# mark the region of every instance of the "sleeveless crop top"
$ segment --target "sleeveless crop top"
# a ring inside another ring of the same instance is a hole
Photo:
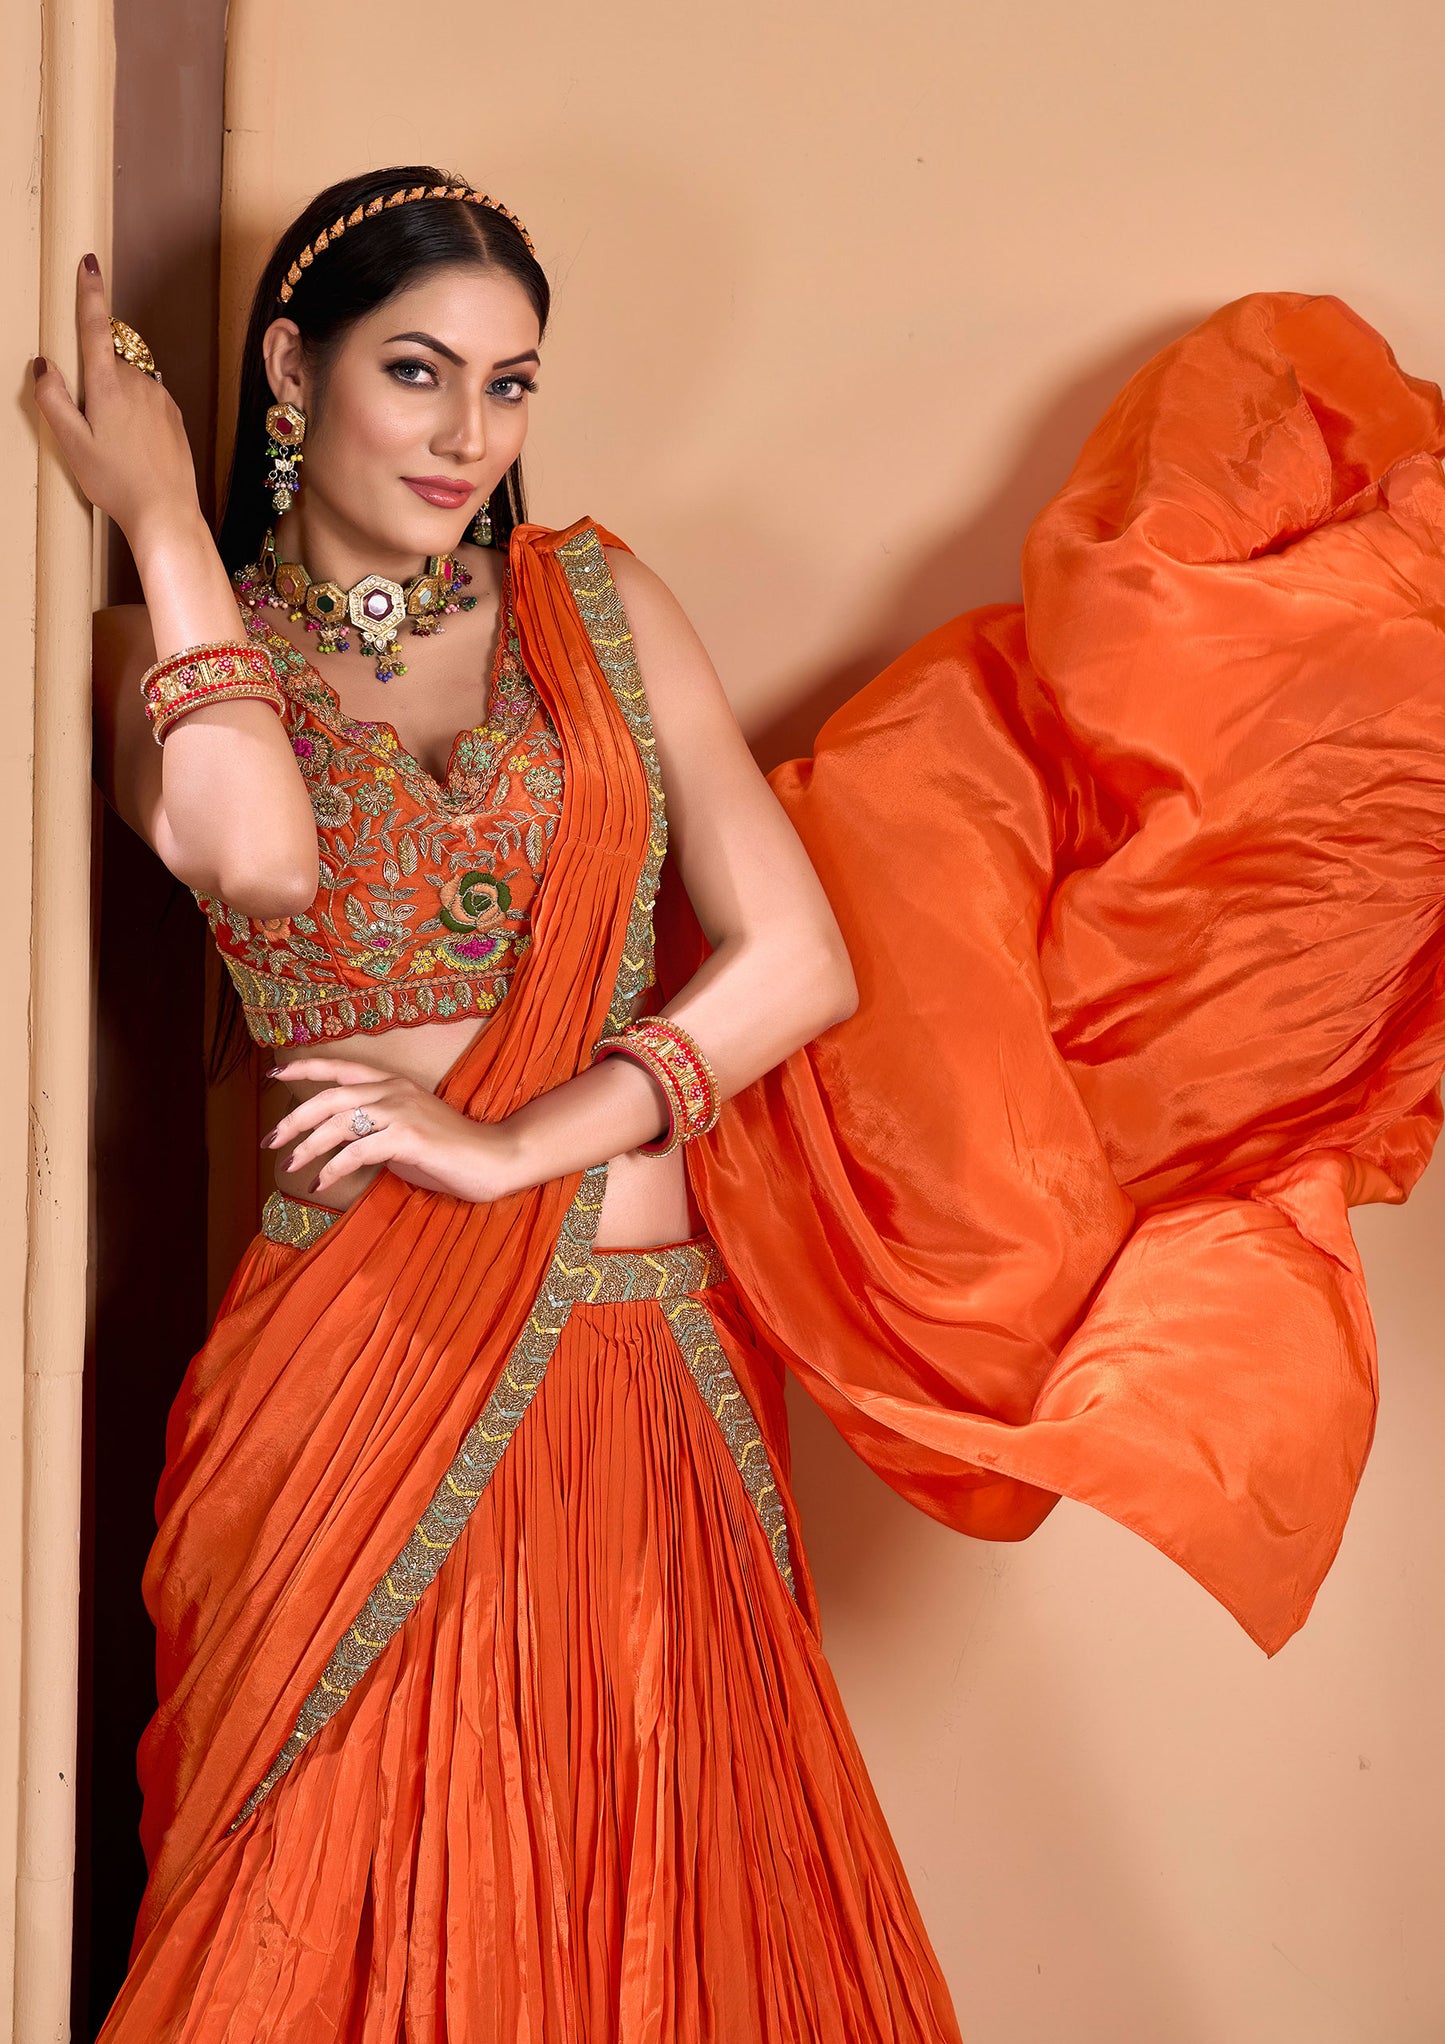
[[[254,1040],[275,1047],[493,1012],[530,940],[531,909],[560,813],[564,774],[558,736],[522,661],[508,571],[503,576],[501,620],[484,724],[458,734],[440,784],[405,750],[390,724],[349,719],[321,674],[256,612],[246,615],[247,632],[271,651],[286,701],[285,725],[311,799],[320,844],[318,895],[305,913],[259,922],[200,892],[195,893],[238,993]]]

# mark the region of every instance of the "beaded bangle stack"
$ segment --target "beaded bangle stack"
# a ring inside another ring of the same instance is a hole
[[[278,683],[270,656],[265,648],[245,642],[217,642],[191,646],[152,665],[142,677],[141,691],[153,735],[160,745],[173,723],[190,711],[211,703],[253,698],[267,702],[280,714],[284,714],[285,698]]]
[[[631,1022],[621,1032],[603,1039],[596,1048],[594,1063],[609,1055],[623,1055],[649,1073],[662,1090],[668,1106],[669,1125],[661,1135],[639,1146],[643,1154],[666,1155],[679,1145],[711,1131],[720,1116],[721,1102],[712,1068],[697,1043],[682,1026],[658,1015]]]

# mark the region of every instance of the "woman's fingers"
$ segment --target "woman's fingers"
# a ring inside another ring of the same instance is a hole
[[[327,1058],[298,1058],[272,1068],[270,1075],[288,1082],[293,1079],[331,1084],[351,1084],[385,1080],[396,1076],[388,1071],[357,1061]]]
[[[114,375],[118,365],[109,324],[109,313],[104,285],[97,265],[93,271],[88,265],[97,262],[93,256],[87,256],[79,266],[77,284],[77,320],[87,393],[93,393],[105,379]]]
[[[62,454],[72,469],[76,467],[78,458],[83,459],[92,439],[90,426],[71,396],[63,373],[55,363],[42,358],[36,359],[45,363],[44,370],[35,377],[35,394],[37,406],[54,436]]]
[[[283,1160],[283,1168],[289,1172],[298,1171],[306,1165],[337,1150],[339,1146],[370,1139],[370,1135],[359,1135],[353,1124],[353,1117],[358,1110],[352,1106],[336,1110],[314,1126],[309,1133],[298,1131],[295,1146]],[[373,1133],[379,1135],[393,1128],[393,1122],[384,1116],[384,1111],[379,1105],[376,1114],[370,1116]]]
[[[311,1191],[322,1192],[357,1171],[387,1162],[391,1153],[385,1130],[351,1141],[332,1155],[319,1173]]]
[[[377,1103],[386,1089],[385,1081],[374,1081],[368,1084],[329,1087],[293,1108],[280,1119],[271,1133],[263,1142],[264,1147],[278,1149],[336,1116],[353,1112],[359,1107],[371,1107]]]

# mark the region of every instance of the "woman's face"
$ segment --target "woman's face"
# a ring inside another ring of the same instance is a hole
[[[347,332],[321,381],[307,368],[294,322],[278,318],[263,342],[269,379],[276,399],[298,405],[307,413],[300,495],[283,523],[302,541],[355,552],[382,567],[390,557],[450,552],[522,449],[540,337],[536,313],[522,285],[506,272],[461,266],[436,269],[397,293]]]

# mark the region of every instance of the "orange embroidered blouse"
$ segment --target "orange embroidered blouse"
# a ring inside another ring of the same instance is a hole
[[[214,897],[196,896],[241,999],[250,1034],[271,1047],[491,1012],[498,1006],[530,941],[531,909],[560,812],[564,776],[558,736],[522,661],[508,571],[503,580],[502,617],[484,724],[458,734],[440,784],[406,751],[389,723],[350,720],[320,673],[257,613],[247,615],[247,632],[270,649],[287,702],[284,720],[313,805],[320,847],[320,885],[310,909],[288,918],[254,921]]]

